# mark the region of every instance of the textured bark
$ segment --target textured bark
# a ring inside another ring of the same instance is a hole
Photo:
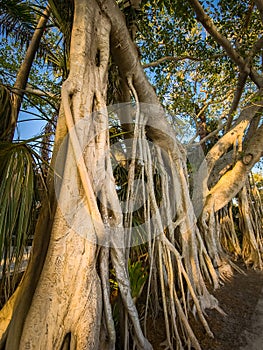
[[[66,153],[66,160],[62,158],[60,162],[65,162],[65,167],[61,164],[63,178],[72,180],[70,184],[63,180],[59,195],[59,205],[55,213],[50,242],[44,266],[31,303],[28,313],[24,309],[23,316],[25,322],[19,325],[23,332],[20,340],[18,334],[16,343],[7,343],[7,349],[59,349],[65,346],[70,337],[70,347],[77,349],[98,349],[101,312],[101,293],[100,282],[96,269],[96,234],[90,215],[83,219],[82,215],[76,215],[74,223],[66,221],[67,215],[78,208],[81,197],[69,198],[69,193],[81,193],[78,165],[70,142]],[[93,111],[94,103],[94,95],[97,89],[105,97],[106,85],[106,71],[108,59],[109,45],[108,41],[109,25],[101,15],[95,2],[87,5],[86,1],[80,1],[75,2],[75,17],[72,34],[70,75],[64,89],[68,93],[68,84],[72,89],[72,95],[66,97],[71,99],[74,122]],[[65,134],[67,126],[64,107],[66,102],[62,99],[62,106],[58,123],[56,147],[53,157],[53,165],[55,160],[61,140]],[[74,225],[83,227],[90,237],[89,241],[74,231]],[[95,62],[98,46],[101,50],[101,66],[97,68]],[[61,202],[66,204],[61,212]],[[14,319],[15,326],[19,323]],[[90,242],[94,236],[94,243]],[[24,299],[20,303],[21,308]]]
[[[132,299],[127,269],[125,265],[124,250],[125,245],[122,227],[122,215],[109,214],[107,205],[115,209],[119,204],[113,178],[109,155],[108,118],[106,108],[107,74],[109,54],[109,41],[110,23],[106,16],[102,15],[95,1],[87,3],[83,0],[77,0],[75,4],[74,22],[71,39],[70,74],[62,88],[62,105],[59,120],[64,120],[64,126],[69,130],[69,139],[63,144],[64,149],[53,156],[63,154],[62,171],[59,175],[60,188],[57,189],[58,207],[55,214],[46,260],[24,324],[22,336],[15,348],[42,349],[63,349],[68,346],[75,349],[98,349],[102,343],[98,336],[101,332],[102,305],[104,305],[104,315],[108,339],[102,347],[113,349],[115,341],[112,318],[107,291],[109,286],[109,278],[107,269],[109,254],[100,254],[100,271],[103,275],[99,278],[97,271],[97,260],[99,249],[97,244],[110,245],[111,261],[116,273],[117,280],[125,308],[133,325],[135,341],[140,349],[151,349],[150,343],[143,337],[139,322],[138,314]],[[96,196],[101,192],[101,207],[99,209]],[[74,127],[85,118],[85,125],[78,128]],[[104,303],[102,303],[101,281],[104,288],[103,293]],[[87,136],[91,141],[86,145]],[[119,207],[116,212],[121,212]],[[115,233],[111,228],[115,227]],[[109,232],[114,234],[109,236]]]
[[[232,150],[223,155],[221,158],[219,158],[210,174],[208,181],[208,187],[209,189],[213,187],[226,172],[230,169],[231,169],[235,162],[234,155],[234,151]]]
[[[239,191],[244,185],[247,177],[250,171],[254,165],[258,162],[261,157],[263,149],[263,126],[261,125],[257,130],[252,138],[248,141],[246,146],[239,156],[239,159],[231,170],[228,171],[218,182],[210,191],[210,195],[207,201],[207,205],[213,205],[214,210],[217,211],[224,207]]]
[[[251,266],[254,268],[262,269],[263,265],[262,256],[263,249],[262,240],[262,205],[257,193],[255,192],[256,188],[252,188],[248,178],[245,185],[239,193],[238,197],[239,219],[239,225],[243,236],[242,245],[242,257],[247,266],[253,265]]]

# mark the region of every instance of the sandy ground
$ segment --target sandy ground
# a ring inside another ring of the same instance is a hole
[[[263,350],[263,271],[256,271],[251,269],[247,269],[244,265],[238,264],[243,270],[245,274],[235,272],[233,277],[222,286],[215,291],[211,291],[214,296],[218,299],[220,307],[226,312],[225,316],[214,310],[207,310],[207,319],[215,338],[208,337],[199,321],[192,318],[192,327],[200,343],[203,350]],[[164,349],[162,343],[166,338],[165,333],[164,320],[160,318],[153,320],[148,320],[148,337],[155,350]]]
[[[240,350],[262,350],[263,348],[263,287],[260,295],[260,299],[259,299],[254,312],[251,319],[251,327],[247,330],[244,331],[245,337],[247,343],[246,346],[240,347]]]
[[[203,350],[263,350],[263,271],[255,271],[251,269],[247,269],[243,266],[239,266],[245,271],[246,275],[235,273],[233,278],[220,288],[214,294],[218,299],[220,305],[227,314],[226,317],[212,311],[208,311],[208,320],[215,337],[213,340],[200,332],[199,337]]]

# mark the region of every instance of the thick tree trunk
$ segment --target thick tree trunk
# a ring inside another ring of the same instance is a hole
[[[77,159],[75,140],[70,134],[69,140],[66,146],[66,160],[61,187],[57,192],[58,200],[58,206],[54,220],[49,247],[44,267],[28,314],[25,322],[19,348],[61,349],[65,341],[70,338],[70,348],[81,349],[97,349],[99,345],[99,337],[102,309],[100,280],[96,271],[97,239],[96,226],[94,222],[94,216],[89,205],[85,205],[84,212],[79,209],[83,200],[88,202],[89,198],[85,199],[82,188],[81,172],[79,166],[79,159]],[[92,118],[91,114],[96,106],[97,101],[105,99],[106,84],[109,47],[109,23],[101,14],[95,2],[87,4],[85,0],[75,1],[75,10],[71,45],[70,68],[70,74],[62,89],[62,106],[61,115],[65,114],[65,121],[70,133],[74,133],[72,128],[84,117],[89,118],[86,128],[91,126]],[[87,160],[86,166],[95,172],[89,172],[90,184],[95,182],[96,166],[99,155],[95,147],[93,157]],[[100,51],[100,64],[96,67],[96,56]],[[81,143],[84,135],[79,135]]]
[[[261,113],[262,106],[262,102],[261,100],[256,104],[251,104],[242,111],[234,126],[217,142],[208,153],[198,172],[203,180],[203,210],[200,219],[200,227],[210,256],[215,266],[221,271],[221,275],[229,274],[230,270],[228,264],[229,258],[223,250],[220,241],[220,230],[219,223],[216,219],[215,214],[229,203],[238,193],[244,185],[248,175],[252,168],[259,160],[262,154],[263,146],[263,129],[262,125],[255,129],[253,136],[248,140],[244,139],[245,130],[253,121],[258,119],[258,114]],[[211,186],[208,190],[208,180],[216,164],[227,152],[233,156],[230,169],[228,157],[224,157],[227,163],[222,175],[215,183],[215,176],[209,180]],[[202,177],[202,172],[205,173],[203,169],[207,170],[206,175]],[[261,97],[261,90],[257,93]],[[233,152],[228,152],[231,147]]]
[[[46,260],[28,312],[24,309],[23,318],[25,322],[14,323],[20,327],[14,341],[10,340],[6,345],[7,349],[19,348],[62,349],[69,344],[70,348],[79,349],[98,349],[101,341],[99,336],[101,329],[102,305],[104,306],[104,316],[108,340],[102,347],[111,349],[115,347],[115,337],[108,292],[109,288],[108,254],[103,254],[111,244],[111,261],[115,271],[124,306],[133,324],[134,334],[137,345],[140,349],[151,349],[150,344],[143,336],[139,323],[138,314],[132,299],[124,255],[124,238],[122,226],[122,216],[110,213],[107,207],[116,208],[119,204],[113,179],[109,156],[108,119],[106,108],[107,75],[109,52],[109,40],[110,24],[107,18],[103,16],[94,0],[88,4],[83,0],[77,0],[75,4],[74,24],[72,32],[70,74],[62,89],[62,106],[59,119],[61,132],[69,131],[69,139],[65,141],[61,150],[55,149],[53,163],[57,163],[58,180],[57,189],[58,205],[54,218]],[[99,279],[97,268],[99,249],[98,243],[107,247],[101,249],[99,264],[100,266],[101,279]],[[101,214],[96,197],[99,194],[101,203]],[[103,304],[102,299],[101,282],[103,286]],[[8,329],[3,326],[4,333]],[[117,213],[122,211],[117,208]],[[113,233],[112,237],[107,234]]]

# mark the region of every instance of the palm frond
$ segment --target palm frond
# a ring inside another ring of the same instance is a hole
[[[29,236],[31,235],[36,211],[36,184],[34,170],[34,161],[30,149],[25,144],[14,144],[1,141],[0,146],[0,239],[1,269],[1,282],[0,286],[2,294],[3,301],[10,297],[16,286],[22,261],[28,242]]]
[[[60,30],[63,34],[66,40],[70,40],[70,36],[73,22],[74,0],[63,1],[65,0],[49,0],[49,5],[51,10],[52,16],[54,23]]]
[[[10,92],[7,87],[3,86],[5,85],[0,84],[0,141],[8,140],[8,136],[11,126],[11,115],[12,107],[11,96]]]
[[[74,1],[72,0],[65,1],[63,0],[49,0],[49,4],[51,11],[51,16],[56,27],[60,30],[63,35],[64,43],[64,50],[66,58],[68,59],[69,55],[70,42],[71,38],[71,32],[73,23],[74,5]]]
[[[62,50],[58,50],[55,52],[49,51],[47,54],[47,61],[53,68],[53,72],[54,76],[58,77],[62,77],[64,81],[67,77],[69,73],[69,61],[68,59],[69,57],[65,49]]]
[[[15,37],[15,39],[20,41],[22,44],[27,43],[30,41],[36,22],[35,17],[35,11],[29,3],[24,1],[18,0],[0,0],[0,33],[4,36],[8,36],[11,32]]]

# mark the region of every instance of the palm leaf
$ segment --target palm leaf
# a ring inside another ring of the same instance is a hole
[[[60,50],[56,50],[56,52],[53,52],[49,51],[46,58],[48,63],[52,65],[53,69],[53,73],[55,77],[59,77],[61,76],[64,81],[67,77],[69,73],[69,62],[68,57],[69,57],[67,53],[64,49]]]
[[[13,144],[0,142],[0,243],[1,265],[1,290],[4,295],[4,300],[10,297],[14,290],[18,280],[21,265],[29,237],[32,233],[32,229],[36,211],[36,186],[34,170],[34,160],[30,150],[25,144]]]
[[[64,58],[60,57],[58,67],[62,66],[64,68],[64,72],[67,72],[67,68],[69,56],[71,33],[73,21],[74,5],[74,0],[69,0],[65,1],[61,0],[52,1],[54,0],[49,0],[49,4],[51,12],[51,16],[54,24],[59,30],[63,35],[63,39],[64,41],[63,46],[63,50]],[[50,56],[50,62],[54,61],[54,57]]]
[[[60,30],[63,34],[66,41],[70,43],[70,38],[73,20],[73,16],[74,2],[73,0],[66,0],[68,1],[60,0],[49,0],[49,5],[51,10],[52,16],[54,23]]]
[[[1,84],[0,85],[0,139],[1,141],[6,140],[8,139],[8,135],[11,127],[11,113],[12,107],[11,96],[10,92],[6,87]]]
[[[5,36],[8,36],[11,32],[15,37],[15,39],[21,41],[21,43],[28,43],[32,37],[33,29],[36,23],[35,20],[35,12],[31,5],[27,2],[19,0],[0,0],[0,33]]]

